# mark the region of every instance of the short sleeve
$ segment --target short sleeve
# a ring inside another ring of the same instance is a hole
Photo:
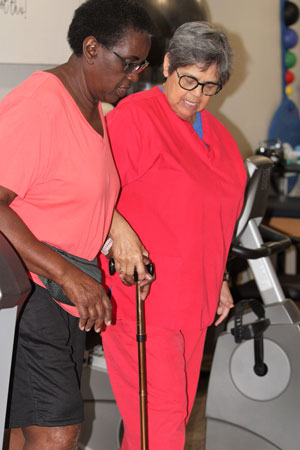
[[[46,165],[45,157],[48,157],[46,148],[48,135],[45,131],[46,114],[38,103],[34,100],[23,97],[18,98],[14,97],[12,102],[7,96],[0,104],[0,185],[5,187],[16,193],[19,197],[23,198],[34,183],[36,183],[41,175],[41,168]]]
[[[140,177],[144,170],[145,161],[143,158],[143,146],[144,124],[137,120],[138,112],[133,109],[135,108],[120,105],[106,115],[106,120],[108,132],[113,154],[121,181],[121,185],[124,186]]]

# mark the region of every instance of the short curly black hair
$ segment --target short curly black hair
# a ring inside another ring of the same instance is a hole
[[[135,31],[152,36],[155,32],[155,27],[148,13],[143,6],[132,0],[88,0],[76,9],[68,31],[68,42],[73,52],[78,56],[82,55],[82,48],[84,39],[89,36],[94,36],[101,45],[110,49],[120,41],[128,29],[132,29]]]

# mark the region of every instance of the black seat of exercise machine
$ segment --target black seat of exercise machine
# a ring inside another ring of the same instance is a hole
[[[248,268],[247,259],[255,258],[255,254],[251,255],[251,251],[249,254],[249,249],[243,249],[242,247],[233,245],[228,263],[228,268],[232,275],[232,285],[231,290],[234,300],[236,303],[241,300],[247,298],[261,299],[259,291],[254,280],[250,280],[244,283],[240,284],[237,283],[237,278],[240,273]],[[286,297],[300,302],[300,277],[297,275],[280,273],[278,276],[281,287]],[[268,227],[261,225],[260,230],[264,240],[271,240],[275,243],[269,250],[270,254],[282,251],[289,247],[287,239],[294,240]],[[299,245],[299,241],[295,243]]]
[[[261,299],[258,289],[254,280],[250,280],[242,284],[233,284],[231,288],[232,295],[236,304],[239,301],[246,298],[250,298]],[[286,297],[292,299],[297,302],[300,302],[300,282],[295,281],[295,276],[287,274],[278,277],[283,291]]]
[[[23,264],[11,245],[1,232],[0,235],[0,309],[11,308],[15,307],[17,305],[22,305],[31,290],[31,286]]]

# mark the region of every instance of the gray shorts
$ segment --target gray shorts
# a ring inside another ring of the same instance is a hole
[[[71,425],[83,422],[83,402],[80,391],[80,381],[85,345],[85,332],[80,331],[78,324],[79,319],[70,315],[65,311],[52,299],[47,290],[35,284],[34,289],[19,315],[17,326],[6,421],[6,428],[16,428],[34,425],[47,427]]]

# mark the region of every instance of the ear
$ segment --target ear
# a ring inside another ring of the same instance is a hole
[[[83,44],[83,55],[89,64],[93,64],[96,57],[99,51],[100,46],[98,42],[94,36],[89,36],[84,39]]]
[[[163,74],[166,79],[169,75],[169,68],[170,64],[169,57],[169,53],[166,53],[164,58],[163,65]]]

